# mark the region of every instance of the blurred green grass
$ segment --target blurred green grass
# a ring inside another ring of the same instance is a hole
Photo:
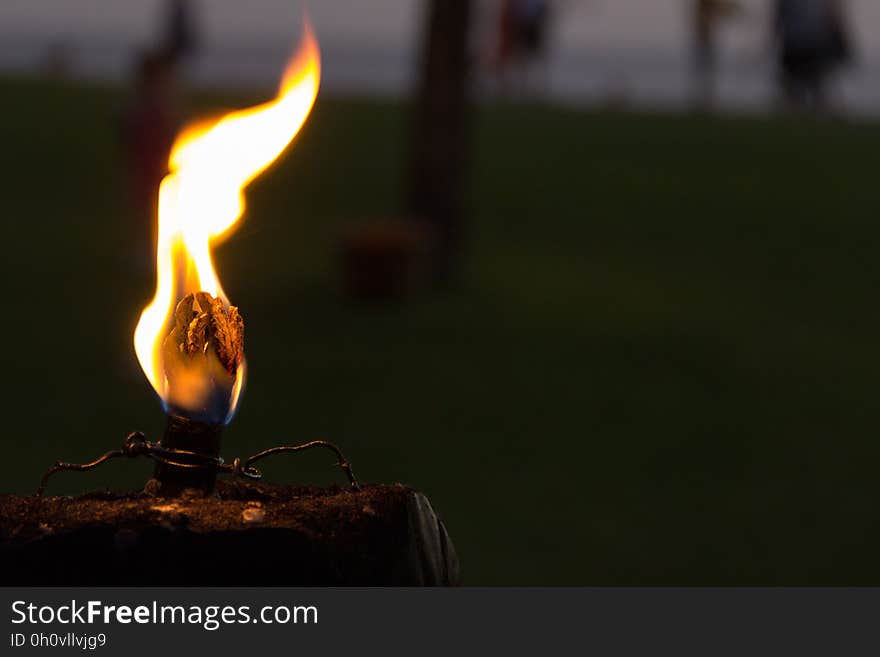
[[[337,237],[346,222],[400,216],[408,131],[406,108],[391,102],[322,98],[301,137],[279,165],[251,186],[244,225],[216,254],[226,290],[246,315],[249,380],[243,404],[224,441],[224,453],[244,455],[279,442],[324,438],[340,443],[364,480],[409,483],[426,491],[451,528],[470,584],[880,584],[877,378],[880,371],[875,163],[880,126],[801,120],[615,115],[526,106],[486,106],[475,119],[468,264],[461,288],[400,306],[363,306],[340,294]],[[132,233],[114,127],[124,97],[118,90],[6,79],[1,82],[4,193],[3,253],[4,491],[29,492],[53,459],[84,460],[117,445],[130,429],[161,432],[162,414],[132,355],[130,334],[152,286],[128,261]],[[150,473],[148,463],[118,462],[88,475],[60,475],[53,492],[140,485]],[[270,480],[320,482],[341,480],[325,455],[304,455],[268,465]],[[196,101],[199,110],[246,101],[207,94]]]

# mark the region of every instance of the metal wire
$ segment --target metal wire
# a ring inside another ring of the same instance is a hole
[[[108,460],[121,457],[135,458],[145,456],[161,463],[176,467],[195,469],[213,469],[219,473],[231,474],[235,478],[242,478],[256,481],[262,479],[262,472],[250,464],[276,454],[302,451],[322,446],[333,451],[337,458],[337,465],[343,469],[349,481],[352,490],[359,491],[360,487],[355,477],[351,466],[337,446],[329,442],[318,440],[294,446],[281,446],[268,449],[252,456],[242,463],[237,456],[231,464],[226,464],[222,458],[204,455],[196,452],[162,447],[161,442],[149,442],[142,432],[134,432],[127,436],[121,449],[109,451],[94,461],[83,464],[77,464],[58,461],[42,476],[36,496],[41,498],[51,477],[60,471],[72,471],[85,472],[96,468]]]
[[[334,452],[338,460],[337,464],[345,473],[353,490],[360,490],[360,486],[354,474],[351,466],[337,446],[326,441],[316,440],[296,446],[281,446],[270,448],[250,457],[245,463],[245,468],[250,467],[251,463],[276,454],[302,451],[318,447],[323,447]]]

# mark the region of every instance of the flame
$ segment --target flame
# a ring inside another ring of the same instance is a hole
[[[204,291],[230,305],[211,259],[211,245],[230,234],[244,212],[245,205],[243,193],[246,186],[277,159],[303,126],[315,102],[320,81],[320,51],[310,24],[306,18],[301,46],[287,66],[276,99],[261,105],[229,113],[217,121],[192,125],[182,131],[172,149],[169,160],[169,174],[163,179],[159,190],[157,280],[155,297],[142,313],[134,334],[135,351],[142,369],[160,398],[167,404],[167,383],[162,355],[163,342],[173,324],[176,305],[189,293]],[[243,386],[244,366],[238,367],[228,419],[232,417]]]

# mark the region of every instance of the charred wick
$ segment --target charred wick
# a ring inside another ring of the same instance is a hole
[[[352,489],[358,491],[360,487],[350,465],[338,447],[328,442],[319,440],[297,445],[283,445],[264,450],[243,461],[237,457],[228,465],[220,456],[222,432],[233,405],[239,367],[243,360],[244,322],[238,310],[205,292],[186,295],[176,308],[174,325],[163,343],[163,357],[167,383],[166,405],[169,409],[165,431],[160,442],[151,442],[140,432],[131,433],[125,440],[121,449],[111,450],[92,462],[79,464],[58,461],[43,475],[36,495],[42,496],[49,479],[60,471],[89,471],[113,458],[146,456],[156,462],[153,478],[147,482],[143,492],[160,497],[179,497],[192,492],[204,495],[213,494],[217,473],[226,473],[238,478],[260,480],[263,474],[252,463],[274,455],[323,448],[333,452]]]

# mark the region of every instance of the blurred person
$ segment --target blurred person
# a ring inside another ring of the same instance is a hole
[[[164,46],[167,56],[175,60],[180,60],[193,54],[197,45],[196,17],[191,0],[168,0],[164,36]]]
[[[133,98],[122,117],[120,140],[127,170],[129,192],[134,220],[131,257],[135,267],[144,272],[151,271],[155,248],[159,185],[168,171],[168,158],[180,125],[174,61],[163,52],[148,52],[141,55],[137,63]]]
[[[518,0],[515,4],[519,46],[523,57],[527,60],[538,60],[543,58],[545,54],[547,34],[550,10],[550,4],[548,0]]]
[[[841,0],[776,0],[774,18],[774,30],[777,47],[780,85],[783,98],[789,106],[819,109],[828,109],[827,86],[829,77],[852,57],[844,5]]]
[[[530,68],[546,64],[546,52],[552,8],[550,0],[502,0],[498,13],[497,51],[495,61],[496,72],[502,87],[506,87],[512,75],[524,84]],[[546,78],[545,72],[541,71],[541,79]]]
[[[515,0],[501,0],[498,13],[497,48],[495,62],[496,69],[500,76],[504,76],[506,72],[512,65],[516,43],[516,24],[514,10]]]
[[[730,0],[693,0],[692,9],[692,17],[694,40],[694,57],[695,85],[698,102],[701,106],[708,107],[714,103],[717,72],[717,41],[719,25],[723,19],[741,12],[739,4]]]
[[[502,90],[506,90],[511,78],[519,63],[519,23],[517,7],[519,0],[501,0],[498,6],[497,18],[496,51],[494,61],[494,69]]]

